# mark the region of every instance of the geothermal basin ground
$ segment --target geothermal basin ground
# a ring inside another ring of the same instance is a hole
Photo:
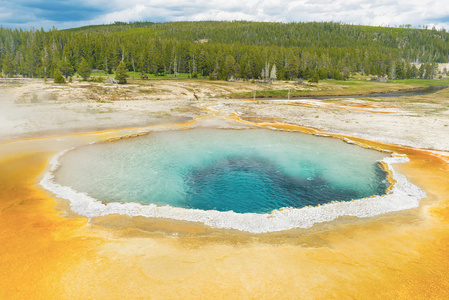
[[[153,81],[150,87],[139,82],[123,86],[81,82],[59,85],[36,80],[2,79],[0,108],[0,178],[1,298],[18,299],[29,297],[38,299],[133,298],[306,298],[448,298],[449,198],[448,184],[449,118],[448,111],[449,93],[445,89],[429,95],[393,98],[351,98],[321,99],[237,99],[232,95],[266,89],[307,89],[312,92],[337,94],[344,93],[344,83],[336,85],[330,82],[300,86],[287,82],[276,82],[272,85],[200,81]],[[314,222],[309,226],[295,226],[275,231],[253,232],[191,220],[117,213],[88,217],[71,208],[72,202],[43,188],[40,183],[51,168],[52,158],[67,149],[85,147],[94,142],[114,143],[116,139],[132,138],[158,131],[215,128],[247,129],[259,127],[275,131],[298,131],[310,134],[324,135],[388,153],[402,159],[406,156],[409,162],[394,165],[389,177],[394,186],[400,186],[402,178],[422,192],[413,206],[362,216],[342,213],[324,222]],[[371,92],[415,88],[406,84],[360,83],[361,88],[368,85]]]

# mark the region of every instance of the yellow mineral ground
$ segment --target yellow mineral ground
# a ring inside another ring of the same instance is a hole
[[[115,215],[88,219],[69,212],[66,202],[54,198],[39,187],[38,182],[52,156],[64,149],[97,140],[105,140],[138,133],[119,131],[26,140],[0,144],[0,299],[264,299],[449,299],[449,171],[448,158],[443,154],[411,149],[348,137],[356,143],[408,155],[412,162],[394,167],[410,181],[426,191],[428,198],[422,200],[419,208],[367,218],[344,217],[327,223],[318,224],[309,229],[299,229],[257,235],[231,230],[213,229],[198,223]],[[284,124],[271,123],[264,126],[322,134],[315,130]]]

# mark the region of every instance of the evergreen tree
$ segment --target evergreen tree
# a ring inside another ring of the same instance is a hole
[[[419,73],[419,71],[417,67],[415,66],[417,65],[412,65],[410,69],[410,78],[414,78],[418,77]]]
[[[423,64],[422,63],[418,71],[419,78],[424,78],[425,70],[425,65]]]
[[[3,61],[3,73],[5,73],[7,77],[11,77],[16,74],[15,66],[14,63],[14,59],[12,53],[8,51],[5,56],[5,57]]]
[[[224,59],[221,59],[219,63],[218,70],[218,74],[217,76],[219,80],[228,80],[227,73],[227,71],[225,61]]]
[[[269,80],[272,76],[272,66],[276,64],[276,74],[278,79],[310,78],[316,71],[321,79],[328,78],[345,77],[354,72],[383,76],[388,73],[391,77],[406,78],[418,76],[431,78],[436,76],[435,68],[426,64],[447,63],[449,55],[449,33],[444,31],[404,28],[390,28],[346,25],[338,23],[321,22],[303,23],[263,23],[242,21],[238,22],[195,22],[155,23],[141,22],[126,24],[120,23],[102,26],[91,26],[60,31],[54,29],[47,32],[40,30],[23,31],[0,28],[0,59],[3,72],[9,76],[22,75],[28,77],[52,77],[57,68],[68,78],[75,69],[86,80],[90,75],[82,71],[89,68],[102,69],[109,73],[118,66],[120,61],[124,61],[126,65],[143,74],[153,73],[158,75],[183,73],[207,75],[224,79],[229,77],[250,78],[262,77]],[[420,71],[410,66],[413,61],[421,65]]]
[[[86,81],[90,76],[90,69],[88,65],[86,60],[83,57],[78,67],[77,73]]]
[[[225,70],[226,78],[228,78],[228,79],[232,77],[237,73],[236,70],[235,58],[231,55],[229,55],[226,57],[225,66]]]
[[[310,83],[318,83],[320,78],[318,73],[316,72],[314,72],[311,76],[309,80]]]
[[[402,63],[397,63],[399,64],[396,64],[395,70],[395,74],[397,79],[404,79],[406,76],[406,71]]]
[[[320,80],[328,78],[329,71],[326,68],[322,67],[320,68],[319,68],[318,72],[319,78]]]
[[[60,70],[59,69],[55,69],[54,74],[54,83],[65,83],[65,79]]]
[[[336,80],[343,80],[343,76],[342,76],[341,72],[336,69],[335,68],[332,72],[332,78]]]
[[[430,63],[426,63],[424,68],[425,70],[425,78],[428,79],[433,79],[436,74],[436,72],[437,66]]]
[[[65,57],[60,64],[60,69],[63,75],[67,78],[72,75],[73,71],[73,68],[70,63]]]
[[[317,75],[319,80],[319,76],[312,68],[311,69],[308,65],[304,71],[304,78],[306,79],[310,79],[315,75]]]
[[[128,71],[124,62],[122,61],[121,61],[118,66],[116,70],[115,78],[118,82],[120,84],[126,84],[127,82],[126,78],[128,77],[127,72]]]
[[[301,77],[300,76],[298,73],[299,65],[299,61],[297,57],[291,53],[288,59],[285,67],[286,73],[288,77],[289,80],[292,80],[297,77]]]

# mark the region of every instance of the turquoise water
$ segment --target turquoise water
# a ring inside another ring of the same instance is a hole
[[[385,174],[376,161],[381,160],[385,154],[348,144],[336,139],[312,136],[299,133],[280,132],[262,129],[246,130],[195,129],[184,131],[154,132],[149,135],[115,142],[90,145],[67,153],[61,159],[61,167],[55,172],[56,182],[73,188],[104,202],[133,202],[210,210],[263,213],[284,207],[300,208],[305,206],[323,204],[332,201],[344,201],[384,194],[388,185]]]

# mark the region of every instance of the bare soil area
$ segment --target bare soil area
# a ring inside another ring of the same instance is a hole
[[[268,85],[245,82],[231,82],[195,80],[161,80],[141,81],[134,84],[120,85],[86,82],[78,82],[63,84],[46,83],[38,79],[1,79],[0,84],[0,141],[12,140],[27,137],[131,127],[140,127],[163,123],[173,123],[185,121],[207,113],[199,103],[207,103],[209,107],[215,106],[230,111],[237,111],[242,119],[261,121],[268,119],[316,128],[324,131],[350,135],[373,140],[418,148],[449,151],[449,90],[442,90],[434,94],[422,96],[390,98],[344,98],[321,100],[310,98],[303,98],[289,101],[285,99],[254,100],[248,99],[231,99],[232,95],[265,89],[275,90],[304,89],[341,93],[350,88],[351,82],[346,86],[329,82],[321,82],[313,86],[307,85],[301,86],[292,82],[278,82]],[[391,89],[396,90],[400,87],[396,84],[392,84]]]

